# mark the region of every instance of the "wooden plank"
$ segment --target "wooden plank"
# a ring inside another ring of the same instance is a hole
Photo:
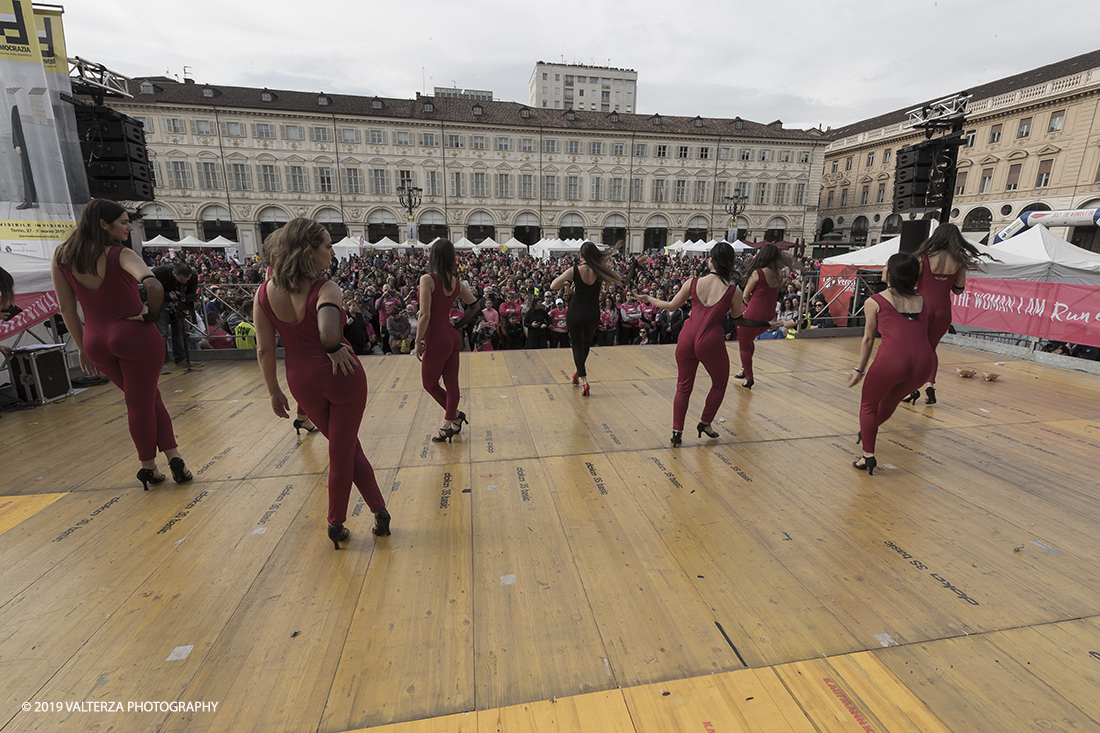
[[[131,528],[116,522],[111,532],[100,532],[80,557],[81,570],[48,574],[8,606],[2,620],[4,644],[0,649],[2,659],[18,659],[18,672],[5,670],[8,694],[30,699],[99,701],[114,700],[174,700],[213,645],[253,579],[296,514],[295,504],[305,499],[303,487],[285,493],[285,480],[237,484],[232,495],[216,486],[196,487],[190,501],[173,514],[153,516]],[[110,713],[64,712],[50,719],[60,725],[73,718],[83,726],[107,723]],[[179,662],[170,657],[178,647],[191,647],[189,656]],[[271,535],[252,532],[261,520]],[[270,510],[274,501],[282,502],[281,509]]]
[[[637,733],[663,733],[667,731],[733,731],[739,733],[814,733],[815,729],[790,694],[769,670],[741,670],[682,680],[672,680],[623,690]]]
[[[1100,727],[1100,719],[1090,717],[1079,705],[1094,696],[1067,698],[1060,693],[1056,685],[1065,675],[1059,674],[1057,680],[1037,676],[1030,666],[1011,657],[995,641],[996,635],[982,635],[935,641],[880,650],[875,654],[950,730],[980,733],[1002,733],[1006,731],[1044,730],[1092,730]]]
[[[464,712],[455,714],[391,724],[386,724],[369,728],[356,729],[345,733],[401,733],[477,733],[478,713],[474,712]]]
[[[577,454],[591,449],[596,442],[593,423],[585,418],[583,411],[574,409],[573,404],[575,400],[573,387],[566,385],[518,386],[515,393],[530,427],[536,450],[540,457]]]
[[[709,609],[665,549],[632,491],[604,455],[594,454],[542,460],[548,474],[556,477],[555,500],[608,654],[608,663],[618,685],[626,686],[733,669],[743,666],[715,626]]]
[[[363,581],[363,589],[350,623],[346,640],[318,731],[339,731],[474,710],[473,607],[470,494],[462,492],[471,486],[468,467],[454,464],[445,468],[431,466],[400,469],[388,501],[393,535],[375,551]]]
[[[757,667],[816,656],[839,654],[861,646],[854,636],[842,626],[822,602],[815,598],[784,565],[755,539],[728,504],[716,495],[714,481],[703,482],[683,468],[677,451],[660,451],[651,453],[614,455],[610,460],[632,491],[646,507],[651,523],[693,587],[710,608],[713,620],[748,667]]]
[[[0,535],[15,527],[30,517],[67,495],[66,493],[55,493],[20,496],[12,495],[0,498]]]
[[[474,608],[477,612],[473,642],[477,708],[486,709],[604,689],[614,686],[605,661],[607,655],[560,519],[555,510],[553,495],[554,479],[545,473],[537,459],[476,464],[472,466]]]
[[[883,731],[894,733],[951,733],[948,729],[871,651],[806,662],[835,681],[829,690],[840,701],[836,689],[852,691],[851,700],[858,701],[866,706]]]
[[[472,461],[487,461],[530,458],[536,456],[535,437],[522,405],[514,389],[509,386],[478,388],[469,390],[466,410],[470,424],[464,425],[461,437],[454,438],[469,445]],[[534,428],[535,433],[541,433],[541,423],[536,421]]]
[[[336,552],[326,536],[327,478],[318,475],[301,487],[300,507],[286,507],[291,518],[285,527],[271,526],[270,518],[263,523],[275,544],[268,561],[244,595],[180,695],[183,699],[220,701],[216,712],[170,714],[160,728],[164,731],[184,731],[199,723],[213,730],[314,730],[319,723],[363,586],[361,581],[376,547],[387,545],[391,538],[372,537],[373,518],[359,497],[347,523],[352,538]],[[388,471],[378,475],[380,484],[388,489],[396,471]]]
[[[577,731],[598,731],[610,733],[632,733],[636,730],[621,691],[611,690],[520,704],[478,713],[477,733],[573,733]]]

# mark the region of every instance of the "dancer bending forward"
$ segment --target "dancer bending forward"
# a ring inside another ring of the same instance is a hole
[[[285,347],[286,380],[299,407],[329,441],[328,516],[328,535],[337,550],[350,533],[344,526],[352,483],[357,487],[375,518],[374,535],[390,535],[390,519],[371,464],[364,455],[358,436],[367,397],[366,375],[349,342],[341,336],[345,318],[341,307],[342,293],[337,283],[324,279],[333,255],[330,233],[315,221],[298,218],[271,234],[263,244],[264,257],[270,265],[270,278],[257,289],[254,309],[258,360],[276,416],[289,419],[289,403],[280,386],[276,370],[276,331]]]
[[[711,430],[710,426],[724,398],[729,378],[729,359],[721,323],[728,312],[738,326],[753,328],[768,328],[776,324],[744,318],[742,314],[742,295],[734,280],[735,253],[731,245],[720,241],[713,248],[707,262],[709,275],[687,280],[671,301],[657,300],[648,295],[639,296],[640,300],[672,312],[678,309],[690,297],[692,301],[691,313],[679,335],[675,354],[678,372],[677,388],[674,400],[672,446],[681,444],[685,418],[698,367],[701,362],[713,381],[697,428],[700,438],[704,433],[711,438],[718,438],[719,434]]]
[[[915,291],[920,273],[920,264],[912,254],[899,253],[890,257],[883,273],[888,289],[872,296],[865,306],[866,322],[858,367],[850,372],[848,386],[852,387],[864,378],[860,411],[860,435],[864,456],[852,464],[872,475],[876,466],[875,447],[878,429],[893,413],[906,395],[924,382],[933,363],[934,355],[928,339],[929,302]],[[882,344],[869,371],[867,367],[877,333],[882,335]]]

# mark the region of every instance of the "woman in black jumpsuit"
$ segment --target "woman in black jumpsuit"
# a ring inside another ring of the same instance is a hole
[[[602,283],[606,281],[623,287],[624,279],[608,266],[607,262],[611,255],[618,247],[601,252],[592,241],[584,241],[579,252],[579,262],[560,274],[549,287],[553,292],[561,289],[568,282],[572,282],[572,293],[567,310],[567,327],[576,368],[572,381],[574,385],[583,383],[582,396],[589,396],[590,388],[587,380],[586,361],[600,322],[600,292]]]

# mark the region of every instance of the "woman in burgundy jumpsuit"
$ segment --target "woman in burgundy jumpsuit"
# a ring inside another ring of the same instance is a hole
[[[753,259],[748,269],[752,274],[746,280],[744,297],[748,304],[744,312],[745,317],[769,322],[775,318],[779,289],[783,282],[782,277],[784,270],[791,269],[791,262],[775,244],[769,242],[764,244]],[[746,378],[742,386],[751,389],[754,383],[753,364],[756,337],[763,332],[766,328],[739,328],[737,334],[742,370],[735,378]]]
[[[916,290],[924,296],[929,308],[929,342],[933,351],[933,361],[930,373],[926,378],[926,404],[937,403],[935,386],[938,363],[936,350],[941,339],[948,332],[952,319],[951,293],[960,294],[965,290],[967,270],[978,269],[980,256],[992,257],[986,253],[981,253],[963,237],[957,226],[950,223],[938,226],[929,239],[922,243],[914,254],[921,263],[921,271]],[[919,395],[919,389],[910,394],[908,401],[915,403]]]
[[[178,451],[173,426],[157,386],[164,357],[164,343],[155,326],[164,297],[163,287],[136,252],[115,244],[126,241],[132,228],[125,208],[111,200],[93,199],[85,208],[76,230],[54,253],[51,272],[63,319],[78,349],[81,369],[90,376],[101,372],[124,392],[130,432],[142,467],[136,477],[145,487],[165,481],[165,476],[156,470],[156,451],[164,451],[177,484],[193,479]],[[142,305],[137,283],[145,284],[149,305]],[[85,320],[82,324],[75,305],[80,302]]]
[[[687,280],[671,301],[662,301],[647,295],[637,296],[640,300],[671,312],[677,310],[690,297],[692,301],[691,314],[679,334],[675,355],[678,369],[677,389],[674,400],[672,445],[680,445],[687,410],[698,367],[701,362],[710,376],[712,384],[697,429],[700,438],[704,433],[712,439],[720,436],[709,428],[723,400],[729,377],[729,359],[721,323],[728,312],[739,327],[766,328],[771,324],[742,317],[741,291],[735,283],[735,255],[732,246],[725,242],[719,242],[714,246],[708,259],[709,275]]]
[[[862,390],[860,413],[860,435],[864,456],[853,464],[857,469],[866,470],[872,475],[877,462],[874,454],[878,429],[893,413],[906,395],[914,388],[921,385],[932,367],[934,356],[928,338],[930,302],[915,290],[920,271],[920,264],[912,254],[899,253],[890,257],[884,271],[884,280],[888,286],[886,291],[874,295],[865,305],[866,322],[858,367],[850,373],[848,387],[854,386],[866,375]],[[881,334],[882,342],[871,368],[866,369],[877,333]]]
[[[349,342],[341,336],[345,319],[341,306],[342,293],[337,283],[324,279],[333,255],[330,234],[320,224],[299,217],[269,236],[262,248],[270,267],[270,277],[257,290],[254,312],[257,341],[257,357],[275,415],[289,419],[289,402],[280,387],[276,370],[276,331],[285,347],[286,379],[299,407],[329,440],[328,517],[328,536],[336,548],[351,535],[344,525],[353,482],[375,518],[374,535],[390,535],[390,519],[371,464],[364,455],[358,436],[367,397],[366,375]]]
[[[445,411],[444,422],[437,435],[431,439],[435,442],[450,442],[453,435],[461,432],[462,424],[468,422],[466,414],[457,410],[460,397],[458,380],[460,355],[462,344],[461,332],[451,323],[450,313],[458,296],[468,305],[474,304],[476,299],[465,284],[458,280],[454,246],[449,240],[440,239],[433,244],[429,252],[429,273],[422,276],[419,285],[420,310],[415,339],[415,354],[422,363],[422,381],[424,388]]]

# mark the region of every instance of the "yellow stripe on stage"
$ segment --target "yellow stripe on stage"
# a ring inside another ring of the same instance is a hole
[[[55,494],[40,494],[20,496],[10,496],[0,497],[0,534],[4,533],[66,495],[66,493],[57,493]]]

